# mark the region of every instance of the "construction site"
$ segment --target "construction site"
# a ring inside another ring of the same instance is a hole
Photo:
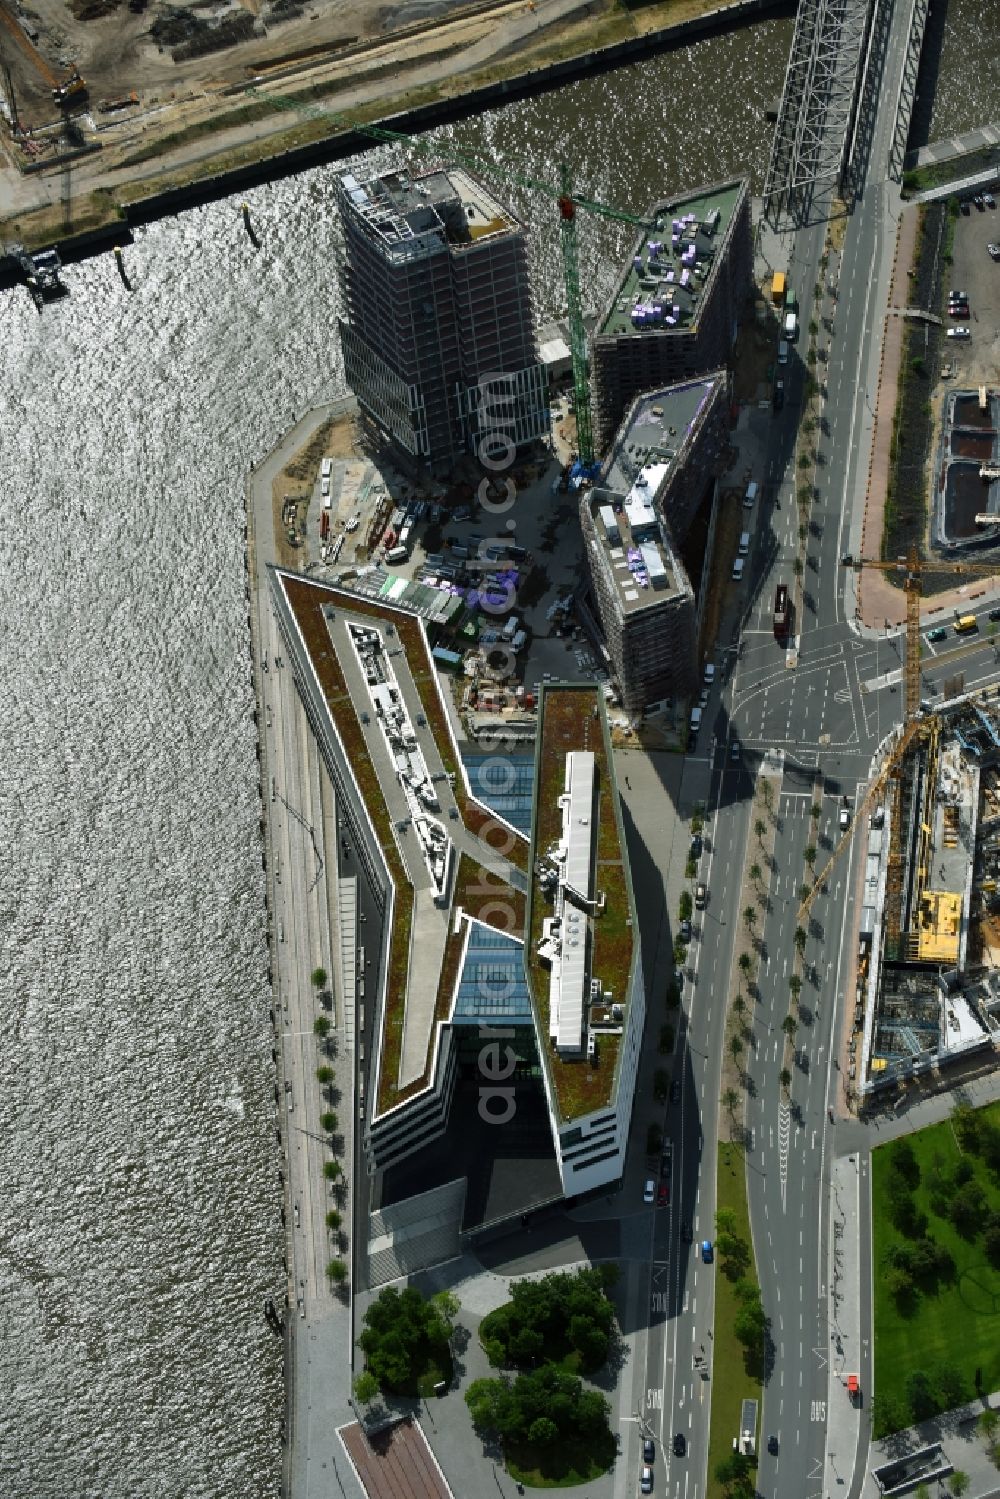
[[[854,972],[853,1022],[848,1031],[845,1094],[850,1105],[904,1100],[911,1080],[1000,1046],[1000,987],[995,970],[1000,953],[1000,688],[994,685],[966,693],[961,673],[945,681],[940,702],[923,696],[920,600],[925,572],[983,575],[992,564],[923,562],[914,549],[894,563],[844,556],[842,565],[900,574],[907,601],[906,647],[901,674],[905,691],[905,720],[885,741],[871,781],[852,820],[846,806],[841,814],[842,836],[800,907],[800,922],[808,921],[813,901],[852,839],[865,840],[859,863],[859,905]],[[974,616],[955,612],[954,631],[977,628]]]

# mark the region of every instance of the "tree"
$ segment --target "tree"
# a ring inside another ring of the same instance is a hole
[[[338,1122],[337,1114],[331,1110],[327,1110],[321,1115],[320,1120],[321,1127],[327,1134],[332,1134],[337,1130]]]
[[[315,1018],[313,1026],[314,1032],[319,1038],[326,1038],[330,1031],[330,1022],[327,1017],[322,1015]]]
[[[996,1434],[1000,1418],[1000,1410],[988,1406],[981,1414],[979,1418],[980,1429],[987,1442],[992,1442]]]
[[[748,931],[752,931],[757,919],[757,914],[755,909],[752,905],[748,905],[744,908],[743,915],[743,921]]]
[[[609,1279],[603,1268],[590,1267],[577,1273],[553,1272],[536,1281],[516,1281],[510,1287],[510,1300],[483,1317],[479,1333],[485,1347],[498,1342],[503,1353],[490,1361],[529,1368],[548,1360],[561,1360],[572,1352],[578,1353],[584,1369],[595,1369],[605,1362],[614,1321],[613,1305],[608,1297]]]
[[[967,1492],[970,1484],[970,1480],[967,1474],[963,1470],[957,1469],[952,1472],[949,1478],[949,1488],[952,1494],[958,1499]]]
[[[354,1393],[359,1402],[366,1404],[370,1403],[378,1393],[378,1382],[369,1371],[366,1370],[356,1376],[354,1383]]]
[[[821,803],[815,802],[811,805],[810,812],[810,817],[814,822],[818,822],[822,811]]]
[[[716,1466],[714,1475],[718,1483],[730,1489],[735,1486],[744,1484],[751,1476],[751,1469],[748,1457],[741,1452],[733,1451],[720,1461]]]
[[[739,1018],[743,1017],[747,1009],[747,1005],[743,995],[738,993],[734,998],[732,1002],[732,1007],[734,1012]]]
[[[789,980],[789,988],[793,1001],[797,1001],[802,987],[802,979],[797,973],[793,973]]]
[[[758,840],[758,843],[762,844],[763,837],[766,830],[766,825],[763,819],[757,817],[754,823],[754,832]]]
[[[792,1079],[791,1071],[787,1067],[783,1067],[779,1075],[779,1081],[782,1088],[787,1092],[789,1091]]]
[[[384,1392],[408,1392],[417,1378],[429,1368],[451,1367],[448,1346],[451,1328],[435,1305],[412,1286],[402,1291],[387,1286],[366,1309],[359,1344],[366,1357],[366,1364]]]
[[[803,952],[807,939],[807,931],[801,926],[797,926],[794,933],[794,943],[800,954]]]
[[[916,1188],[920,1180],[920,1170],[911,1141],[904,1137],[894,1142],[890,1149],[890,1166],[893,1172],[899,1174],[911,1190]]]
[[[692,897],[688,890],[684,890],[680,896],[679,905],[679,920],[690,920],[693,909]]]
[[[933,1387],[928,1373],[922,1369],[916,1369],[909,1376],[906,1382],[906,1395],[914,1422],[921,1422],[936,1413],[937,1403]]]
[[[798,897],[799,903],[802,904],[807,899],[811,892],[811,887],[808,883],[803,883],[799,886]]]
[[[324,1163],[323,1172],[325,1178],[332,1181],[336,1181],[341,1175],[341,1167],[339,1161],[335,1160],[331,1160]]]
[[[795,1017],[788,1013],[784,1018],[782,1022],[781,1028],[786,1037],[790,1040],[794,1039],[797,1029],[797,1023]]]
[[[753,884],[756,885],[762,880],[762,870],[759,863],[755,862],[750,865],[749,876]]]
[[[741,952],[738,962],[740,969],[745,978],[749,975],[752,965],[752,960],[750,954],[746,952]]]
[[[734,1064],[738,1064],[739,1058],[744,1049],[743,1041],[738,1034],[734,1034],[730,1040],[729,1047],[733,1058]]]
[[[815,844],[808,844],[804,851],[804,857],[806,861],[810,866],[814,865],[817,855],[817,849]]]
[[[543,1446],[550,1445],[558,1438],[559,1430],[554,1421],[544,1416],[539,1416],[531,1424],[528,1430],[529,1439],[534,1445]]]
[[[942,1408],[949,1410],[953,1409],[964,1403],[967,1397],[965,1381],[960,1370],[953,1365],[944,1364],[938,1366],[934,1372],[934,1379],[937,1389],[938,1401]]]
[[[335,1231],[339,1229],[342,1221],[340,1212],[336,1209],[330,1209],[326,1214],[325,1222],[328,1228]]]
[[[327,1087],[333,1083],[334,1079],[334,1073],[332,1068],[327,1065],[322,1065],[316,1069],[316,1076],[318,1081],[323,1087]]]
[[[959,1187],[951,1196],[948,1215],[959,1234],[968,1239],[975,1237],[984,1227],[988,1216],[988,1203],[984,1192],[977,1182],[972,1180]]]
[[[739,1095],[736,1089],[730,1086],[724,1092],[721,1100],[732,1117],[739,1101]]]
[[[345,1263],[339,1258],[330,1261],[327,1266],[326,1272],[331,1282],[337,1285],[343,1284],[346,1278],[347,1270]]]
[[[915,1285],[911,1274],[903,1265],[893,1265],[888,1268],[885,1273],[884,1283],[889,1293],[899,1306],[905,1307],[912,1303],[917,1294]]]
[[[457,1295],[450,1290],[444,1289],[430,1297],[431,1304],[444,1325],[451,1331],[460,1308],[461,1304]]]
[[[316,989],[322,989],[326,987],[328,980],[328,976],[326,970],[322,967],[317,967],[312,971],[311,978],[311,982]]]

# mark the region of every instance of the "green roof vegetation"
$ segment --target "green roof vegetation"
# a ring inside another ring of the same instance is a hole
[[[394,889],[395,907],[390,939],[376,1108],[382,1114],[428,1086],[436,1026],[445,1019],[457,976],[464,935],[448,932],[423,1073],[404,1088],[398,1086],[405,1019],[414,895],[397,846],[391,818],[379,779],[370,761],[356,705],[350,699],[322,608],[334,596],[340,609],[383,620],[390,613],[445,769],[453,776],[454,793],[466,827],[503,857],[523,868],[527,863],[527,845],[523,837],[505,838],[502,845],[487,835],[496,828],[506,831],[481,804],[466,795],[460,767],[456,764],[433,669],[417,619],[340,590],[326,588],[285,574],[284,587],[388,867]],[[525,923],[525,897],[464,853],[459,859],[453,901],[485,923],[522,937]]]
[[[590,750],[595,755],[597,808],[597,848],[595,892],[605,892],[605,908],[591,920],[592,950],[591,971],[620,1004],[626,1002],[635,951],[631,896],[624,841],[611,766],[610,742],[601,696],[595,687],[581,686],[543,689],[536,752],[536,784],[532,850],[536,858],[561,837],[562,815],[558,800],[565,788],[565,755],[576,750]],[[529,935],[526,963],[538,1025],[538,1046],[546,1064],[559,1116],[565,1123],[607,1105],[613,1096],[621,1036],[605,1033],[598,1037],[596,1065],[589,1064],[583,1051],[579,1061],[559,1057],[549,1039],[549,970],[537,956],[543,921],[550,908],[535,875],[530,880]]]

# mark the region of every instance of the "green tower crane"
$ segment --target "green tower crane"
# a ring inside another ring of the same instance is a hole
[[[382,141],[402,145],[412,151],[435,156],[446,155],[459,164],[555,199],[560,213],[560,236],[573,374],[579,459],[585,476],[593,478],[598,468],[594,451],[590,391],[590,363],[580,295],[579,264],[576,217],[579,210],[646,230],[653,227],[648,219],[579,195],[572,189],[569,167],[561,164],[559,187],[521,174],[500,159],[465,150],[442,150],[438,144],[375,124],[362,124],[293,96],[262,93],[253,84],[246,90],[282,110],[291,110],[313,118],[319,118]]]

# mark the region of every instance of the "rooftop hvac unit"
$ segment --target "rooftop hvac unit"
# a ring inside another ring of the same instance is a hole
[[[592,1063],[596,1062],[597,1051],[596,1038],[593,1034],[588,1034],[587,1053],[588,1061]]]
[[[613,1004],[611,1007],[611,1012],[612,1020],[619,1023],[623,1020],[623,1006],[620,1004]]]

